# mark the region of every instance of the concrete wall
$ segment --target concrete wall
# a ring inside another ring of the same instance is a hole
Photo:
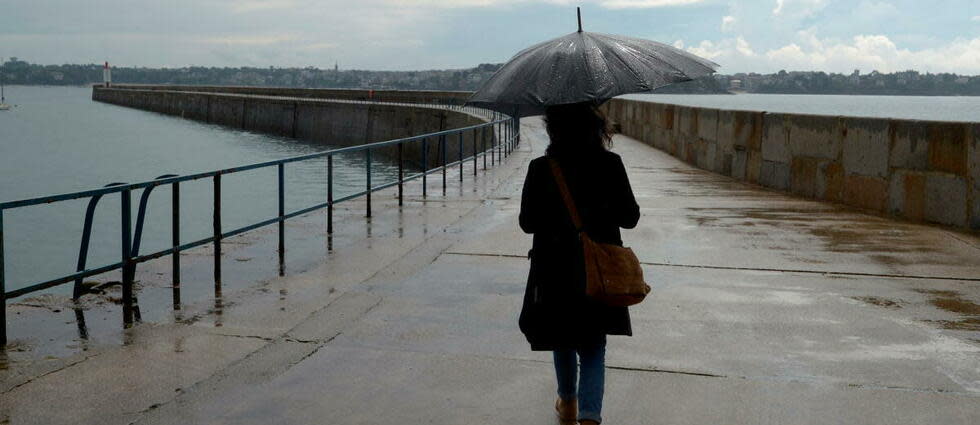
[[[603,108],[622,133],[665,151],[698,167],[764,186],[811,198],[831,201],[912,220],[980,230],[980,123],[966,123],[808,115],[710,109],[613,98]]]
[[[318,90],[314,93],[303,93],[301,89],[291,89],[281,93],[269,88],[247,88],[225,87],[213,88],[216,92],[207,92],[211,87],[158,86],[150,90],[143,86],[116,86],[109,88],[93,86],[93,100],[242,129],[290,137],[333,145],[350,146],[401,138],[485,123],[484,119],[463,112],[431,107],[396,105],[380,103],[357,103],[319,98],[328,95],[332,91]],[[441,163],[438,141],[432,139],[428,144],[428,160],[430,167]],[[421,163],[421,142],[404,145],[406,161],[416,158],[415,162]],[[447,143],[446,153],[450,162],[459,155],[458,140],[453,136]],[[474,134],[468,131],[464,138],[464,156],[472,155]],[[423,93],[419,99],[412,99],[406,94],[411,92],[400,92],[400,101],[432,101],[430,94]],[[339,96],[347,96],[350,100],[359,95],[367,96],[365,91],[344,90]],[[397,151],[396,147],[378,149],[375,153],[394,157]],[[264,92],[260,95],[227,93],[239,89]],[[166,90],[162,88],[185,88],[192,91]],[[492,137],[492,132],[488,132],[486,137]],[[478,138],[478,146],[484,139]]]

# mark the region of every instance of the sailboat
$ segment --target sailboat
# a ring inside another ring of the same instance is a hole
[[[0,69],[0,111],[3,111],[11,109],[11,106],[5,103],[4,89],[3,84],[3,73]]]

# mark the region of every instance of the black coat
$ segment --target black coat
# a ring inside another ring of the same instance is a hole
[[[606,335],[632,335],[630,319],[627,307],[609,307],[598,303],[585,295],[584,261],[577,233],[554,180],[548,159],[544,156],[531,161],[523,189],[519,223],[524,232],[534,234],[532,249],[529,253],[531,264],[519,325],[534,350],[553,350],[557,348],[573,348],[604,339]],[[570,156],[557,158],[588,235],[597,242],[622,245],[620,228],[634,228],[640,215],[621,157],[611,152],[603,151],[590,155]]]

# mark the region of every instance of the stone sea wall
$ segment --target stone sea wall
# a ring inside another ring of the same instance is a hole
[[[400,102],[422,103],[448,99],[457,92],[446,92],[445,97],[440,97],[440,92],[374,92],[351,90],[289,89],[240,87],[169,86],[119,86],[109,88],[93,86],[92,100],[166,114],[236,128],[328,144],[332,146],[351,146],[396,139],[485,123],[484,119],[465,112],[435,107],[398,104],[350,102],[385,93],[388,99],[396,99]],[[472,155],[474,138],[481,149],[485,137],[489,140],[493,135],[488,130],[487,134],[467,132],[464,136],[464,156]],[[437,140],[429,140],[428,145],[428,160],[430,167],[442,162]],[[450,161],[459,155],[458,140],[454,137],[447,141],[446,155]],[[417,158],[421,151],[421,143],[405,144],[406,158]],[[394,155],[397,148],[393,146],[376,150],[383,155]],[[418,98],[411,97],[410,93],[418,93]]]
[[[473,92],[457,91],[401,90],[332,89],[272,87],[230,86],[162,85],[116,84],[112,88],[120,88],[146,90],[197,92],[258,95],[345,100],[446,104],[463,104]]]
[[[980,123],[969,123],[811,115],[711,109],[614,98],[604,106],[604,111],[620,132],[671,154],[698,167],[745,181],[815,199],[831,201],[911,220],[980,230]]]

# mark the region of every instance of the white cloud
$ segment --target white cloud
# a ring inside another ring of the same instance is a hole
[[[736,22],[736,17],[728,15],[730,16],[723,16],[721,26],[721,31],[726,32],[732,31]]]
[[[803,18],[811,16],[825,7],[828,0],[776,0],[776,5],[772,12],[773,16],[784,16],[798,18]]]
[[[706,0],[385,0],[387,4],[403,6],[453,8],[505,6],[520,3],[547,3],[571,6],[586,3],[592,3],[608,9],[632,9],[680,6],[695,4],[704,2]],[[275,0],[279,1],[290,1],[288,0]]]
[[[776,7],[773,9],[772,14],[777,16],[782,14],[782,11],[785,4],[784,5],[784,0],[776,0]]]
[[[812,31],[801,31],[798,35],[798,40],[766,51],[761,54],[756,52],[746,40],[741,37],[713,42],[707,40],[685,49],[695,54],[711,59],[723,65],[722,72],[754,71],[761,72],[773,72],[780,69],[793,70],[820,70],[830,72],[849,72],[854,69],[861,69],[865,71],[893,72],[914,69],[925,72],[953,72],[963,74],[980,74],[980,38],[960,39],[932,48],[913,50],[897,46],[889,37],[882,35],[859,35],[845,41],[818,38]]]
[[[676,6],[680,6],[694,4],[703,2],[705,0],[600,0],[596,3],[605,8],[614,9],[639,8],[650,8]]]
[[[971,19],[971,21],[976,22],[980,22],[980,15],[976,16],[973,16]]]

